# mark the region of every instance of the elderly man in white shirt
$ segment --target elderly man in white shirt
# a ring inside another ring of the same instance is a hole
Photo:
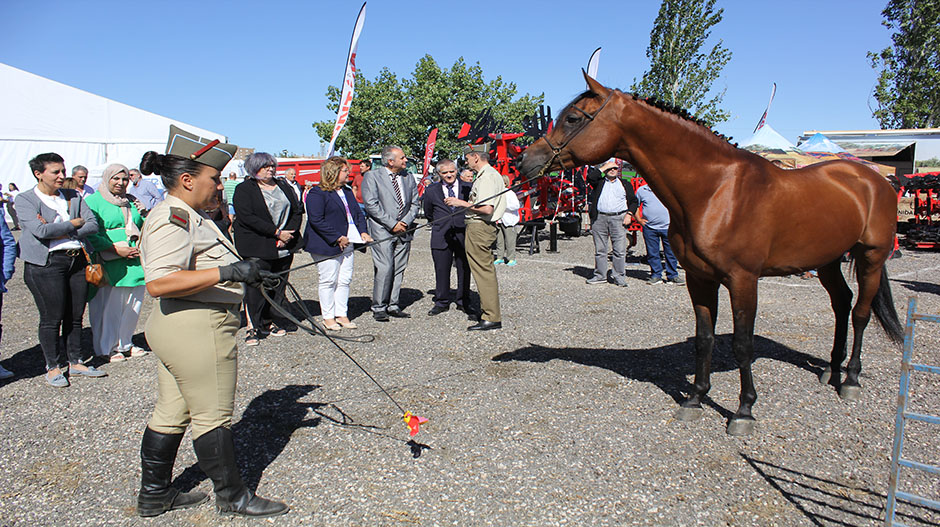
[[[626,241],[626,227],[632,222],[633,214],[637,208],[637,199],[630,184],[620,179],[620,168],[615,161],[608,161],[597,169],[605,176],[593,183],[593,189],[589,197],[589,215],[592,225],[591,230],[595,247],[595,263],[593,276],[586,280],[587,284],[602,284],[608,282],[608,238],[612,248],[612,256],[611,261],[613,269],[611,280],[615,285],[626,286],[625,271]]]

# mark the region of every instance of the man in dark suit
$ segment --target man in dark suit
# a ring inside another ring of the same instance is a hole
[[[415,178],[405,170],[407,159],[399,146],[386,146],[382,152],[382,166],[367,172],[363,177],[361,189],[369,233],[378,242],[371,249],[375,272],[374,277],[372,310],[375,320],[385,322],[391,317],[402,318],[411,317],[399,307],[399,295],[404,273],[408,262],[413,235],[409,230],[417,215],[419,206]]]
[[[444,204],[445,197],[455,197],[467,201],[472,186],[458,179],[456,164],[450,159],[441,159],[436,168],[441,180],[428,186],[424,194],[423,203],[426,218],[432,226],[430,244],[434,265],[436,284],[434,298],[434,305],[428,313],[429,317],[448,311],[451,302],[455,302],[458,309],[464,311],[472,318],[474,314],[470,308],[470,270],[464,245],[465,227],[465,215],[463,211]],[[456,298],[452,297],[450,289],[450,277],[452,265],[456,260],[457,288]]]

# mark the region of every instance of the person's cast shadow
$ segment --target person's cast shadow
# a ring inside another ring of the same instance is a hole
[[[692,386],[686,376],[694,374],[695,365],[694,352],[694,337],[684,341],[653,348],[629,349],[562,347],[555,348],[533,344],[494,356],[491,360],[497,362],[521,361],[534,362],[546,362],[557,359],[589,366],[604,368],[628,378],[654,384],[680,404],[691,392]],[[789,348],[772,340],[754,335],[754,360],[766,358],[795,365],[817,377],[828,363],[824,360]],[[716,340],[712,361],[712,373],[737,370],[738,366],[731,351],[731,335],[719,335]],[[733,411],[721,407],[707,397],[704,401],[727,418],[732,417]]]
[[[363,315],[371,313],[372,300],[371,297],[361,296],[351,296],[348,300],[347,312],[349,320],[354,320]],[[399,305],[400,309],[405,310],[410,306],[423,298],[424,294],[420,290],[412,288],[403,288],[400,290]],[[307,299],[302,300],[304,308],[311,314],[316,317],[320,314],[320,305],[318,300],[314,299]],[[299,319],[303,315],[298,306],[292,304],[292,311]]]
[[[300,428],[319,426],[322,417],[308,418],[310,411],[323,407],[326,403],[313,403],[300,400],[319,387],[318,385],[289,385],[279,389],[266,391],[255,398],[248,404],[239,421],[232,426],[232,430],[235,442],[239,468],[246,486],[253,491],[256,489],[266,468],[280,455],[289,442],[293,433]],[[185,469],[175,481],[175,485],[184,492],[194,489],[201,481],[206,480],[206,475],[198,468],[198,464],[194,464]]]

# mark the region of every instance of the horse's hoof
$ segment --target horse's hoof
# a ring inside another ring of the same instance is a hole
[[[860,398],[861,390],[861,386],[846,385],[842,385],[839,390],[839,394],[840,398],[846,401],[858,401]]]
[[[700,407],[680,407],[675,413],[675,418],[680,421],[685,422],[689,422],[694,421],[700,419],[703,414],[703,409]]]
[[[825,367],[819,377],[819,382],[822,384],[826,384],[830,382],[832,372],[830,367]]]
[[[749,435],[753,430],[756,421],[752,418],[732,418],[727,427],[727,434],[734,436],[740,436]]]

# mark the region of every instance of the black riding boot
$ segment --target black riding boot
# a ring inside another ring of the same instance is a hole
[[[236,462],[232,432],[227,428],[219,427],[199,437],[193,442],[199,466],[214,483],[217,508],[221,514],[257,517],[268,517],[286,513],[289,509],[286,504],[257,496],[244,485]]]
[[[183,493],[170,485],[174,463],[183,434],[164,434],[153,431],[148,427],[144,432],[141,447],[141,487],[138,497],[137,513],[142,517],[153,517],[171,510],[186,508],[202,504],[208,500],[208,495],[198,491]]]

